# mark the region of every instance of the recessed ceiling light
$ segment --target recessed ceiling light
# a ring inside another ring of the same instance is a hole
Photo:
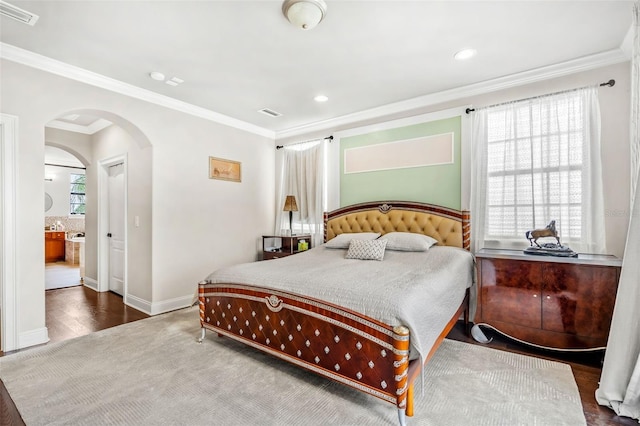
[[[328,97],[324,95],[318,95],[314,97],[314,100],[317,102],[324,102],[328,101]]]
[[[457,52],[453,57],[457,60],[464,60],[469,59],[473,57],[478,53],[475,49],[467,48]]]
[[[164,81],[165,78],[164,74],[163,74],[159,72],[152,72],[149,74],[150,78],[151,78],[157,81]]]

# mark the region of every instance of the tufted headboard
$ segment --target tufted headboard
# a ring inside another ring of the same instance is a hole
[[[342,233],[367,232],[378,232],[382,234],[395,231],[416,233],[428,235],[436,239],[439,245],[460,247],[470,250],[470,215],[468,211],[461,211],[424,203],[396,201],[387,201],[385,202],[367,202],[344,207],[324,214],[324,238],[325,242]]]

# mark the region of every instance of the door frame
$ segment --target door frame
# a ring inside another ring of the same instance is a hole
[[[18,349],[17,314],[17,241],[16,235],[17,203],[17,154],[18,128],[18,117],[11,115],[0,113],[0,138],[2,142],[0,148],[0,159],[1,163],[0,174],[0,192],[2,196],[2,202],[0,226],[2,231],[2,240],[0,248],[0,259],[2,270],[0,275],[1,295],[1,335],[0,348],[5,352]]]
[[[97,217],[98,249],[97,255],[98,261],[98,292],[104,292],[109,291],[109,238],[106,236],[109,231],[109,193],[108,189],[109,181],[109,167],[122,163],[124,171],[124,248],[123,303],[128,305],[128,198],[128,168],[127,155],[126,153],[98,161],[98,217]]]

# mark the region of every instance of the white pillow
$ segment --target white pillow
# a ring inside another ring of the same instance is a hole
[[[368,233],[346,233],[340,234],[328,241],[325,245],[325,247],[330,248],[337,248],[344,249],[348,248],[351,241],[355,239],[360,240],[373,240],[377,239],[381,235],[378,233],[366,232]]]
[[[389,250],[402,251],[411,251],[413,252],[426,251],[433,245],[437,243],[435,239],[426,235],[407,232],[392,232],[386,234],[379,238],[379,240],[386,240],[387,244],[386,248]]]
[[[379,240],[363,240],[355,239],[350,242],[348,251],[345,257],[348,259],[373,260],[381,261],[383,260],[385,248],[387,241],[378,239]]]

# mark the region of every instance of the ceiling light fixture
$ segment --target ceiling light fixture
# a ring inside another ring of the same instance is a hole
[[[477,54],[477,50],[470,48],[466,48],[457,52],[453,57],[457,60],[464,60],[469,59],[473,57]]]
[[[318,25],[325,16],[327,8],[326,3],[322,0],[285,0],[282,6],[282,11],[285,16],[291,23],[300,28],[306,30],[311,29]]]
[[[150,78],[157,81],[164,81],[165,77],[163,73],[157,72],[154,71],[149,74]]]
[[[319,103],[328,101],[328,97],[325,95],[318,95],[314,97],[314,100]]]

